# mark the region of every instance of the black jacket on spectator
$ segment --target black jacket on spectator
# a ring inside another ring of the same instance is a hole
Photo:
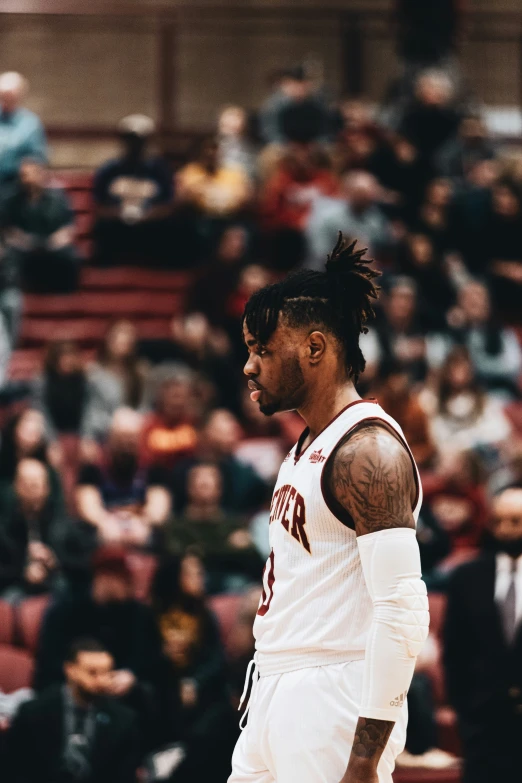
[[[399,133],[411,142],[419,151],[422,158],[426,161],[432,163],[433,157],[445,143],[457,133],[460,117],[457,111],[451,107],[434,107],[426,106],[419,102],[414,102],[410,108],[406,111],[399,129]]]
[[[160,644],[157,628],[150,608],[134,600],[101,605],[88,597],[83,599],[62,599],[51,606],[44,619],[37,656],[34,686],[38,691],[63,680],[63,666],[68,650],[75,639],[83,637],[92,637],[100,641],[114,658],[116,669],[130,669],[139,682],[151,682],[160,653]]]
[[[13,783],[73,783],[68,773],[62,770],[62,756],[64,748],[64,696],[62,688],[56,687],[48,690],[38,698],[23,705],[20,709],[9,731],[6,744],[8,757],[2,766],[2,779]],[[134,712],[114,701],[105,700],[98,705],[91,758],[92,774],[82,783],[135,783],[140,750],[139,736]]]
[[[22,586],[24,581],[23,576],[27,560],[27,551],[30,539],[37,540],[51,548],[60,564],[74,565],[74,543],[70,535],[74,526],[59,507],[59,509],[50,497],[37,518],[27,519],[13,492],[10,498],[0,511],[2,518],[0,524],[0,590],[17,585]],[[31,589],[31,585],[26,585],[29,592],[42,592],[49,588],[49,582],[45,582]]]
[[[216,783],[225,783],[230,773],[232,751],[239,732],[237,717],[231,706],[225,661],[217,623],[203,604],[195,614],[184,615],[192,620],[197,643],[189,650],[185,662],[176,664],[165,655],[157,667],[155,683],[156,687],[157,725],[155,736],[157,747],[179,741],[183,743],[186,753],[185,761],[172,777],[172,783],[205,783],[210,780]],[[160,623],[167,638],[173,623],[183,626],[184,605],[188,602],[192,613],[199,602],[182,598],[160,615]],[[193,682],[196,690],[196,702],[190,705],[183,704],[181,689],[185,681]]]
[[[520,625],[512,647],[507,646],[503,633],[500,615],[494,600],[496,564],[494,555],[488,554],[457,568],[450,580],[445,630],[444,660],[449,700],[458,715],[465,759],[464,783],[493,783],[497,781],[513,781],[522,779],[522,758],[520,754],[520,739],[522,735],[522,629]]]

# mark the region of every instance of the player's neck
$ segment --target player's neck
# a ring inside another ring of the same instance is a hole
[[[351,381],[345,381],[340,384],[326,384],[311,395],[309,399],[298,411],[310,430],[308,439],[313,439],[347,406],[361,398]]]

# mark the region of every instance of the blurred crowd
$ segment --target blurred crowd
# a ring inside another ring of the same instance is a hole
[[[241,313],[249,296],[266,283],[303,266],[319,270],[341,231],[363,245],[383,274],[375,321],[360,341],[368,365],[357,387],[362,397],[374,397],[402,426],[423,477],[425,497],[417,531],[428,590],[450,594],[452,620],[446,657],[451,699],[463,727],[469,726],[470,705],[458,691],[456,636],[468,617],[458,618],[462,569],[506,550],[498,542],[522,540],[522,458],[522,158],[488,134],[479,102],[451,63],[451,42],[441,43],[428,62],[419,62],[404,38],[405,74],[378,108],[361,98],[334,101],[318,70],[299,65],[271,75],[269,94],[255,114],[232,104],[220,112],[215,132],[198,140],[191,158],[176,168],[156,150],[154,121],[140,114],[124,118],[118,128],[122,154],[93,173],[94,247],[92,258],[82,258],[74,243],[74,212],[48,167],[45,133],[39,119],[24,107],[27,82],[15,72],[0,75],[0,339],[5,368],[18,340],[24,291],[68,293],[79,286],[81,265],[134,265],[191,272],[184,310],[173,317],[169,339],[142,339],[135,324],[126,320],[112,322],[92,361],[67,338],[48,345],[41,374],[32,380],[14,412],[6,409],[0,443],[0,598],[15,605],[34,595],[52,595],[39,638],[33,687],[39,697],[21,706],[1,741],[12,783],[79,780],[130,783],[139,765],[145,778],[178,781],[224,781],[237,732],[235,714],[253,644],[251,631],[268,544],[268,513],[271,491],[281,461],[303,426],[296,412],[265,419],[250,402],[242,376]],[[426,756],[438,743],[429,673],[443,656],[434,633],[409,696],[415,719],[407,748],[411,756]],[[225,636],[209,606],[232,596],[239,604]],[[147,589],[137,599],[131,557],[153,564]],[[522,712],[516,665],[508,684],[513,705]],[[487,674],[488,656],[476,666]],[[35,753],[25,752],[31,735]],[[7,378],[2,393],[10,400]]]

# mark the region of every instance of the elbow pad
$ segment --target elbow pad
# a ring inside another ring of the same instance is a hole
[[[414,671],[416,659],[428,635],[429,629],[429,611],[426,586],[421,578],[420,556],[415,530],[410,528],[392,528],[357,537],[357,541],[366,585],[373,603],[373,619],[367,640],[360,717],[394,721],[398,718],[398,710],[404,704]]]

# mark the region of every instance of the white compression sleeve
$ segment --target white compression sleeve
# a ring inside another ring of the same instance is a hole
[[[373,619],[367,642],[360,713],[361,717],[395,721],[404,702],[413,676],[416,659],[428,634],[429,626],[429,611],[426,587],[421,578],[420,557],[415,530],[408,528],[391,528],[357,537],[357,541],[366,585],[372,599],[374,610]]]

